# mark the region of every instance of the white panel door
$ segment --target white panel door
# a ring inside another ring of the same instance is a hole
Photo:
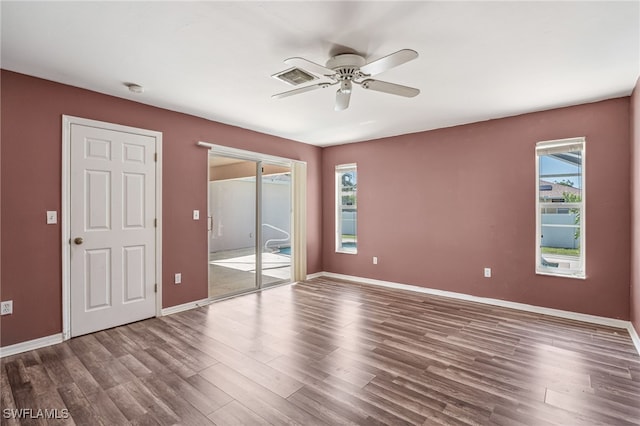
[[[81,125],[72,124],[70,143],[70,304],[71,336],[76,336],[155,316],[156,311],[155,286],[155,190],[156,180],[154,154],[156,141],[154,137]]]

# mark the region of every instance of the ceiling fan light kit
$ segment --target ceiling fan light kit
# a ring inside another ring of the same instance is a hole
[[[310,85],[273,95],[272,98],[278,99],[306,92],[339,84],[336,94],[335,110],[340,111],[348,108],[352,89],[354,83],[365,89],[406,97],[415,97],[420,93],[419,89],[374,79],[368,78],[417,58],[419,53],[410,49],[404,49],[368,63],[364,57],[354,54],[342,54],[331,57],[324,66],[318,64],[300,57],[287,58],[284,62],[293,67],[285,71],[272,76],[293,85],[303,84],[323,77],[326,81]],[[290,72],[297,76],[307,74],[306,78],[290,78]],[[296,82],[288,81],[287,78]]]

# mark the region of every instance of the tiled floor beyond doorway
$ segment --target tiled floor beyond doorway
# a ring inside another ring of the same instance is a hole
[[[221,297],[255,289],[256,282],[254,249],[251,248],[211,253],[209,257],[209,297]],[[290,281],[291,274],[290,257],[271,253],[263,253],[263,265],[264,271],[262,277],[263,287]]]

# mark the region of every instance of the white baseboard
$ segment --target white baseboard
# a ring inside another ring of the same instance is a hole
[[[459,293],[417,286],[373,279],[352,276],[328,272],[324,272],[319,275],[323,276],[356,282],[381,286],[411,291],[475,302],[515,309],[586,322],[618,328],[627,329],[632,328],[630,321],[626,321],[617,319],[574,312],[525,304],[497,299],[481,297]],[[639,348],[637,342],[635,347]]]
[[[163,316],[177,313],[203,306],[210,304],[212,300],[208,298],[203,299],[174,306],[161,309],[161,315]]]
[[[161,316],[168,315],[204,306],[217,302],[219,302],[249,294],[265,291],[275,288],[294,284],[294,282],[286,282],[277,284],[262,288],[218,298],[208,298],[171,307],[162,309],[161,312]],[[307,279],[309,279],[308,275]]]
[[[63,336],[61,332],[57,334],[43,337],[3,347],[0,348],[0,358],[9,356],[28,351],[37,349],[56,344],[63,342]]]
[[[316,272],[318,273],[309,274],[306,279],[311,279],[320,277],[327,274],[328,273],[322,272]]]
[[[628,327],[628,331],[630,335],[638,354],[640,354],[640,337],[631,322],[629,322]]]

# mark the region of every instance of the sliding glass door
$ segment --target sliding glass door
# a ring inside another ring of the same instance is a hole
[[[209,167],[209,297],[220,297],[252,290],[257,287],[256,276],[256,203],[257,197],[256,184],[257,162],[218,156],[210,156]]]
[[[261,215],[260,219],[261,227],[261,286],[266,286],[291,281],[291,218],[292,214],[291,195],[291,172],[290,167],[277,166],[263,162],[260,192],[261,192]]]
[[[292,206],[291,168],[287,165],[272,164],[261,160],[250,160],[211,154],[209,158],[209,224],[208,228],[209,242],[209,298],[218,298],[250,291],[270,285],[291,281],[291,228]]]

